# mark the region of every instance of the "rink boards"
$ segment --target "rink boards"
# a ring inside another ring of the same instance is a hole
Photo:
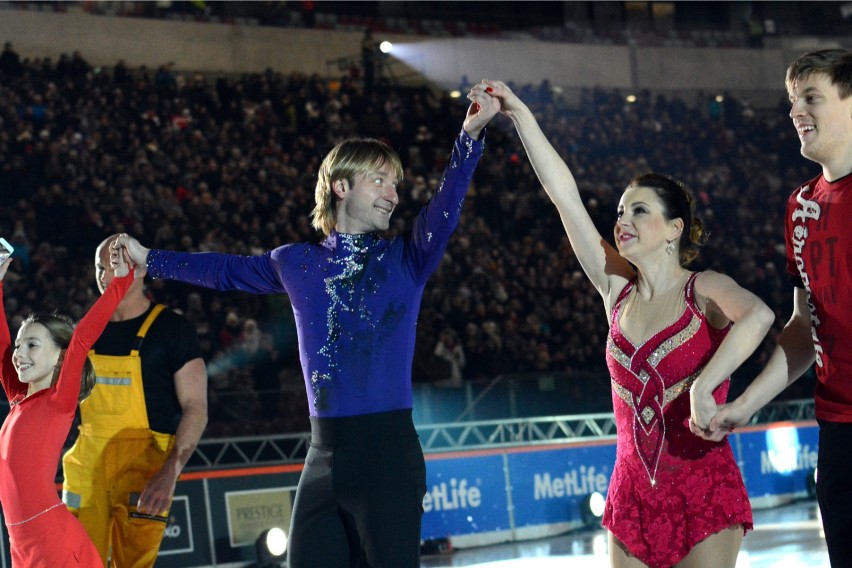
[[[586,527],[581,511],[584,499],[592,492],[606,493],[615,457],[615,441],[610,439],[591,442],[555,444],[427,454],[427,494],[424,500],[422,540],[443,543],[459,548],[547,536]],[[243,566],[255,560],[254,542],[261,531],[276,525],[289,529],[290,512],[301,468],[300,464],[200,472],[184,475],[178,484],[157,567]],[[816,463],[819,430],[814,422],[774,424],[748,428],[728,436],[755,508],[776,506],[807,495]],[[4,530],[0,568],[9,568],[7,535]]]

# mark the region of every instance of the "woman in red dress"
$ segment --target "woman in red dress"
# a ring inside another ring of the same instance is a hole
[[[686,268],[705,239],[689,188],[669,177],[654,173],[635,177],[620,197],[614,234],[616,249],[602,238],[585,208],[571,172],[541,130],[529,108],[501,81],[484,81],[473,88],[500,98],[502,112],[512,119],[542,185],[560,213],[566,233],[584,271],[601,296],[610,325],[606,356],[610,373],[617,432],[617,455],[608,491],[603,524],[610,532],[610,559],[613,567],[697,567],[734,568],[744,533],[753,527],[747,493],[729,444],[704,440],[690,432],[690,419],[696,428],[705,428],[727,394],[730,375],[759,345],[772,323],[775,315],[761,300],[728,277],[712,271],[692,272]]]
[[[54,315],[33,315],[24,321],[12,346],[4,310],[0,309],[0,380],[10,403],[10,411],[0,430],[0,501],[10,538],[12,565],[16,568],[44,568],[71,567],[102,568],[100,556],[79,521],[65,508],[56,489],[55,476],[62,448],[73,420],[78,401],[89,394],[94,384],[94,370],[86,355],[105,327],[111,315],[134,279],[123,255],[113,251],[111,259],[117,277],[75,328],[67,318]],[[2,281],[10,264],[8,259],[0,268],[0,305],[2,305]]]

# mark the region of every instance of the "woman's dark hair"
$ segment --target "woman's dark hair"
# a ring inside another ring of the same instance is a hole
[[[647,187],[655,191],[663,204],[664,214],[667,220],[682,219],[684,226],[679,241],[679,259],[681,266],[687,267],[698,255],[698,249],[707,242],[707,234],[700,219],[695,215],[695,197],[691,189],[681,181],[666,175],[652,172],[634,177],[628,185],[628,189],[638,187]]]
[[[69,317],[59,314],[55,314],[34,313],[25,319],[22,324],[37,323],[44,326],[55,345],[64,351],[68,348],[74,329],[73,321]],[[80,392],[78,398],[78,403],[85,399],[91,392],[94,386],[96,376],[94,367],[90,359],[87,357],[84,363],[81,380]]]

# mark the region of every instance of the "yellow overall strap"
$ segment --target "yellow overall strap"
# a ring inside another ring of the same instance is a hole
[[[144,339],[149,329],[157,317],[166,307],[162,304],[156,304],[149,315],[144,321],[137,333],[137,338],[131,351],[131,356],[138,356],[139,350]]]

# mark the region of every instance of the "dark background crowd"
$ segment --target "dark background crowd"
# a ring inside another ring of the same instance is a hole
[[[390,233],[403,232],[435,188],[466,109],[466,101],[422,89],[384,83],[367,93],[352,75],[333,79],[276,72],[230,76],[175,73],[170,67],[130,69],[120,61],[110,68],[92,67],[79,52],[56,59],[21,60],[9,44],[0,59],[0,233],[16,247],[16,259],[5,282],[5,308],[13,331],[30,311],[59,310],[78,319],[95,299],[94,249],[107,235],[127,231],[149,247],[254,254],[291,242],[319,238],[309,222],[316,172],[324,154],[345,136],[373,136],[385,140],[401,154],[406,173]],[[723,271],[760,296],[777,312],[777,322],[764,345],[735,376],[733,391],[738,393],[763,364],[789,312],[790,287],[784,271],[783,214],[786,198],[796,185],[816,175],[817,168],[800,157],[779,77],[779,108],[756,110],[737,97],[698,94],[690,100],[649,92],[637,93],[633,103],[614,90],[587,90],[571,105],[548,84],[513,86],[535,111],[551,139],[572,168],[592,216],[604,236],[611,235],[619,194],[633,175],[653,170],[679,177],[694,189],[710,240],[694,267]],[[599,297],[586,280],[566,240],[560,219],[539,185],[509,120],[500,117],[488,128],[485,153],[444,261],[425,289],[418,328],[413,380],[455,387],[462,381],[487,381],[501,374],[563,373],[589,412],[609,396],[603,352],[608,327]],[[221,293],[163,281],[148,281],[150,297],[181,311],[197,326],[210,376],[211,421],[208,436],[308,430],[307,410],[291,309],[287,297]],[[789,397],[809,397],[813,379],[805,379],[785,394]]]

